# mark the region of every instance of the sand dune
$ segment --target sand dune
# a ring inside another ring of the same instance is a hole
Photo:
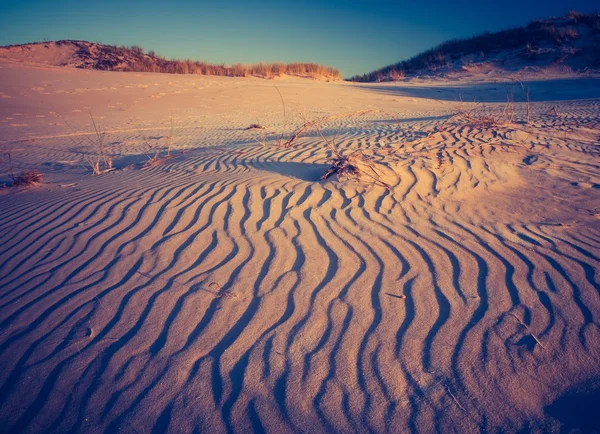
[[[458,106],[451,98],[437,98],[438,87],[419,84],[418,94],[381,91],[380,86],[318,83],[298,79],[266,80],[109,73],[4,65],[0,70],[2,152],[10,152],[16,169],[40,169],[46,177],[43,186],[0,190],[0,424],[4,432],[442,432],[591,430],[599,421],[593,410],[600,394],[600,282],[598,274],[600,251],[600,104],[587,81],[569,80],[558,86],[534,84],[545,96],[532,105],[532,122],[488,127],[453,118]],[[341,149],[362,150],[375,161],[390,164],[396,176],[392,189],[355,181],[318,182],[331,154],[319,133],[310,131],[287,148],[275,146],[280,133],[288,134],[306,118],[365,109],[373,110],[361,116],[341,117],[322,126],[322,133]],[[85,165],[84,153],[93,153],[90,110],[103,129],[118,171],[94,177]],[[144,168],[148,141],[164,147],[172,130],[175,158]],[[489,97],[486,87],[470,89],[480,102]],[[504,104],[489,102],[485,109],[500,114]],[[284,97],[287,113],[284,119],[276,85]],[[252,122],[266,126],[266,130],[245,130]],[[523,104],[516,104],[518,122],[522,120]]]

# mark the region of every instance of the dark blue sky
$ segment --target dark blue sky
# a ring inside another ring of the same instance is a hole
[[[470,36],[487,30],[492,31],[524,24],[532,19],[562,14],[571,9],[586,12],[598,10],[598,0],[542,1],[515,0],[451,1],[432,0],[414,1],[368,1],[354,0],[325,2],[311,0],[265,1],[233,0],[225,1],[157,0],[135,1],[117,0],[0,0],[0,45],[23,43],[42,40],[79,39],[115,44],[140,45],[167,57],[196,59],[219,63],[250,63],[258,61],[313,61],[338,67],[347,76],[372,70],[404,59],[450,38]]]

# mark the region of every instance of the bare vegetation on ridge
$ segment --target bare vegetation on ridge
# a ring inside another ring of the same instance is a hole
[[[157,54],[152,50],[147,52],[141,47],[137,45],[129,46],[116,46],[84,41],[66,40],[52,42],[44,42],[0,47],[6,49],[17,47],[30,52],[35,48],[44,47],[50,49],[56,47],[64,49],[71,47],[74,51],[72,60],[68,65],[83,69],[93,69],[115,71],[146,72],[180,74],[211,75],[219,76],[240,77],[250,76],[266,78],[273,78],[284,74],[304,77],[329,79],[334,80],[341,79],[341,73],[335,68],[314,63],[275,63],[235,64],[230,66],[223,64],[212,64],[204,61],[168,59]],[[56,66],[66,66],[62,64]]]
[[[455,39],[444,42],[411,58],[362,75],[353,76],[350,80],[361,82],[375,82],[400,80],[408,75],[448,70],[467,70],[474,64],[492,60],[498,53],[512,51],[521,62],[560,65],[564,65],[576,70],[584,70],[588,68],[600,68],[600,14],[596,13],[586,14],[572,11],[564,16],[532,21],[528,25],[492,33],[488,32],[465,39]],[[506,60],[499,60],[497,66],[504,69]]]

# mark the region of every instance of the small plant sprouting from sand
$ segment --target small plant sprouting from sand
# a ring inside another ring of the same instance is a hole
[[[465,109],[463,100],[459,97],[457,113],[451,116],[439,127],[433,133],[445,130],[449,125],[453,125],[452,121],[457,121],[461,124],[479,128],[484,128],[505,127],[510,125],[514,125],[516,112],[515,95],[514,87],[506,96],[506,102],[501,112],[491,110],[484,104],[476,104],[470,109]],[[522,81],[519,81],[524,97],[524,114],[523,112],[524,121],[527,125],[531,125],[531,119],[530,88],[526,86]]]
[[[352,112],[348,112],[332,115],[324,116],[311,121],[308,121],[305,119],[303,124],[299,126],[286,142],[283,143],[283,147],[290,147],[293,143],[296,140],[300,137],[307,131],[311,129],[315,129],[319,131],[320,126],[325,123],[334,120],[350,117],[355,117],[362,116],[369,113],[373,113],[373,110],[359,110]]]
[[[95,175],[100,175],[113,169],[113,160],[111,156],[107,154],[105,146],[105,140],[106,132],[101,130],[100,126],[96,122],[90,111],[90,116],[94,129],[95,136],[93,142],[94,143],[96,152],[94,156],[85,156],[87,162],[92,168]]]
[[[107,152],[105,141],[106,133],[96,121],[91,112],[89,114],[94,130],[92,134],[87,133],[83,133],[77,128],[72,125],[68,122],[62,116],[58,115],[71,131],[72,135],[70,137],[77,149],[84,147],[82,143],[73,137],[81,136],[85,137],[91,146],[93,151],[91,153],[82,155],[84,159],[92,170],[93,174],[98,175],[109,172],[113,170],[113,157]]]
[[[326,180],[335,175],[339,179],[350,179],[356,181],[363,180],[380,186],[386,188],[391,188],[391,185],[387,183],[383,180],[383,175],[377,169],[369,157],[364,154],[362,150],[356,150],[349,153],[345,153],[336,146],[335,142],[336,138],[334,137],[331,142],[327,140],[320,127],[320,122],[313,125],[327,146],[330,150],[332,155],[329,159],[330,167],[320,178],[321,181]],[[337,119],[340,118],[333,116]]]
[[[284,133],[287,123],[287,115],[285,101],[281,92],[277,86],[274,86],[280,98],[282,104],[283,116],[283,120],[282,131],[279,136],[277,145],[281,146],[283,139],[285,133]],[[255,123],[250,125],[246,130],[266,130],[268,129],[260,124]],[[257,143],[264,147],[268,141],[268,139],[266,135],[261,138],[253,138]]]
[[[526,118],[526,122],[529,126],[531,123],[531,117],[530,96],[530,88],[527,86],[521,81],[519,81],[523,94],[525,101]]]
[[[166,139],[166,146],[161,146],[150,143],[150,140],[143,131],[132,118],[129,118],[130,123],[133,124],[144,144],[148,148],[147,155],[148,159],[145,164],[147,166],[155,166],[169,159],[173,158],[172,151],[174,136],[174,122],[172,117],[170,121],[170,125],[169,134]]]
[[[34,185],[38,184],[42,182],[43,174],[38,171],[25,171],[12,178],[12,182],[11,186],[23,186]]]
[[[513,88],[511,92],[507,92],[507,101],[503,110],[502,117],[510,124],[512,124],[514,120],[515,111],[514,94],[514,90]]]
[[[233,291],[229,290],[223,290],[219,284],[215,282],[210,282],[209,287],[210,291],[213,293],[215,298],[236,299],[238,298],[236,294]]]

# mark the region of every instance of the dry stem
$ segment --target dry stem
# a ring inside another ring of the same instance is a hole
[[[531,330],[528,325],[527,325],[518,317],[513,313],[509,313],[509,315],[513,316],[520,324],[521,325],[525,328],[535,341],[539,344],[541,348],[544,348],[543,344],[541,342],[535,335]]]

